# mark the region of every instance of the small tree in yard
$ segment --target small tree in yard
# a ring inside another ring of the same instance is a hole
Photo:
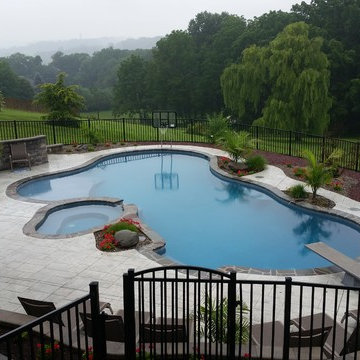
[[[223,137],[218,140],[224,150],[229,153],[232,160],[236,162],[242,157],[246,156],[251,150],[254,146],[254,139],[251,139],[249,133],[244,131],[237,132],[233,131],[227,131]]]
[[[329,181],[330,181],[332,177],[330,169],[328,168],[322,163],[317,162],[315,155],[309,150],[304,150],[303,154],[308,163],[305,174],[304,174],[307,184],[311,187],[312,191],[312,198],[315,199],[318,189]]]
[[[64,85],[65,73],[59,73],[56,83],[46,83],[39,86],[41,91],[36,96],[34,102],[42,105],[50,112],[44,117],[48,120],[54,120],[64,125],[78,126],[78,122],[76,118],[79,116],[79,112],[84,108],[84,98],[76,92],[77,86],[73,85],[69,86]]]
[[[207,118],[208,122],[208,126],[206,131],[206,135],[208,139],[211,143],[216,143],[219,139],[220,138],[224,136],[227,131],[229,131],[229,127],[228,120],[224,117],[222,113],[218,114],[214,114],[210,116],[208,114]]]

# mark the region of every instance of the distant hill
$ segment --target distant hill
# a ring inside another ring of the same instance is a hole
[[[134,39],[114,38],[107,37],[92,39],[76,39],[60,41],[45,41],[33,43],[25,46],[21,46],[6,48],[0,48],[0,57],[5,57],[18,52],[26,55],[33,56],[39,55],[45,64],[51,61],[51,57],[55,52],[60,51],[65,54],[78,53],[87,53],[91,55],[96,51],[112,46],[112,48],[133,50],[138,49],[150,49],[155,46],[157,41],[162,37],[160,35],[155,37],[143,37]]]

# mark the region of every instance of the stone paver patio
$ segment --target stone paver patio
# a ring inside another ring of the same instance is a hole
[[[49,155],[49,163],[35,167],[30,171],[26,170],[13,172],[3,170],[0,175],[0,245],[0,309],[23,312],[16,296],[20,296],[52,301],[58,306],[64,305],[70,301],[88,293],[88,286],[91,281],[99,281],[101,300],[111,302],[115,310],[122,306],[122,276],[130,267],[139,270],[159,266],[156,262],[152,261],[135,250],[130,250],[118,253],[106,253],[98,251],[95,247],[93,233],[68,239],[40,239],[27,236],[23,234],[22,228],[44,204],[19,201],[8,197],[5,193],[6,189],[11,183],[26,177],[53,171],[57,171],[80,165],[100,155],[104,155],[136,149],[152,149],[161,147],[152,145],[107,150],[95,153],[90,153],[62,155]],[[283,190],[298,182],[285,176],[282,170],[269,165],[262,173],[248,176],[259,182],[271,185]],[[343,211],[356,216],[360,216],[360,203],[338,194],[321,189],[318,193],[335,201],[336,205],[335,209]],[[327,284],[340,284],[344,273],[333,274],[302,277],[296,277],[300,281],[316,282]],[[226,155],[221,150],[192,146],[173,145],[172,149],[187,150],[193,150],[212,155]],[[261,275],[238,274],[239,277],[247,279],[258,279]],[[267,276],[266,279],[278,279],[281,277]]]

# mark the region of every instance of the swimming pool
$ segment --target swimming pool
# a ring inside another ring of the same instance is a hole
[[[333,216],[328,216],[290,205],[276,199],[264,190],[241,183],[222,179],[211,173],[207,159],[182,153],[168,153],[143,152],[145,153],[109,157],[84,170],[62,176],[46,177],[25,183],[18,189],[19,195],[41,200],[57,200],[78,197],[115,197],[123,199],[125,203],[134,203],[139,207],[139,217],[166,240],[166,255],[181,263],[215,268],[225,265],[237,265],[268,269],[300,269],[327,266],[327,262],[307,249],[304,244],[318,241],[322,241],[354,258],[360,255],[360,236],[359,227],[352,223]]]

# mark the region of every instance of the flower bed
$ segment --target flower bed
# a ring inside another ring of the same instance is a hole
[[[256,173],[256,171],[250,170],[245,163],[238,163],[231,160],[231,159],[227,157],[222,156],[217,158],[218,160],[218,167],[232,175],[236,175],[240,177]]]
[[[103,229],[94,233],[97,248],[102,251],[111,252],[116,252],[125,250],[130,249],[136,249],[148,244],[152,241],[141,231],[141,227],[140,223],[129,218],[121,218],[117,223],[109,225],[105,225]],[[139,235],[139,243],[135,246],[127,248],[120,247],[118,243],[115,238],[115,233],[121,230],[128,230],[137,232]]]

